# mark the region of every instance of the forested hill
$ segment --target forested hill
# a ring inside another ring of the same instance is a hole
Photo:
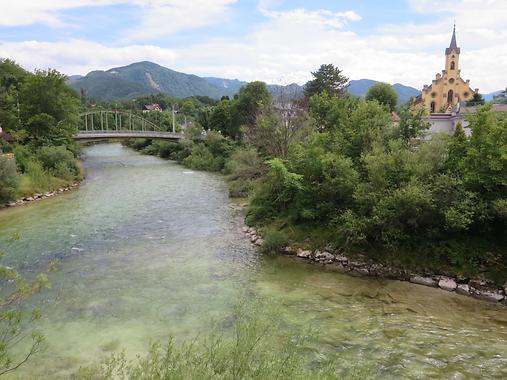
[[[197,95],[208,96],[215,99],[219,99],[223,96],[233,97],[247,82],[236,79],[228,79],[212,77],[201,77],[172,70],[151,62],[145,61],[111,69],[106,71],[93,71],[85,76],[75,75],[69,77],[69,85],[79,92],[83,89],[87,95],[98,100],[109,100],[131,98],[150,94],[161,93],[179,98],[183,98]],[[353,95],[363,97],[371,86],[378,82],[369,79],[351,80],[348,91]],[[419,90],[396,83],[394,87],[398,94],[400,102],[404,102],[419,94]],[[268,85],[268,89],[274,94],[284,91],[291,93],[302,93],[302,86],[291,84],[287,86],[275,85]]]

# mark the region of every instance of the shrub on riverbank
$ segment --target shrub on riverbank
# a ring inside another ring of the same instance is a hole
[[[81,380],[104,379],[238,379],[289,379],[293,380],[320,379],[363,379],[374,375],[372,371],[364,366],[357,365],[347,369],[339,369],[337,364],[321,355],[309,365],[310,352],[305,348],[305,344],[312,336],[312,331],[295,336],[283,332],[286,328],[280,320],[275,308],[259,302],[255,302],[249,306],[242,305],[237,307],[231,319],[232,327],[228,328],[220,327],[203,338],[179,343],[171,339],[164,345],[157,343],[153,344],[148,353],[134,361],[129,361],[124,353],[113,355],[100,366],[81,369],[74,377]]]
[[[16,169],[16,165],[14,160],[5,158],[6,157],[0,157],[0,205],[12,201],[15,197],[18,189],[19,183],[19,176]]]

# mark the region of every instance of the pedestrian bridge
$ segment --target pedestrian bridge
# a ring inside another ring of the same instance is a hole
[[[131,112],[115,110],[97,110],[87,112],[80,114],[80,121],[78,127],[78,133],[74,136],[75,140],[90,140],[117,139],[137,138],[158,139],[177,141],[184,137],[183,133],[172,131],[166,131],[151,121]]]

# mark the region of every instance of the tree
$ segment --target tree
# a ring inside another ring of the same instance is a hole
[[[369,101],[375,100],[379,103],[387,107],[391,112],[395,110],[398,99],[398,95],[394,89],[390,84],[386,83],[377,83],[371,87],[368,91],[366,96],[366,100]]]
[[[18,106],[19,91],[28,73],[13,61],[7,59],[3,60],[0,59],[0,127],[6,131],[10,131],[17,130],[20,126]]]
[[[493,99],[493,103],[500,104],[507,104],[507,88],[499,94],[494,97]]]
[[[400,138],[406,143],[407,143],[412,139],[422,136],[424,132],[429,129],[430,125],[424,118],[426,112],[424,108],[413,110],[408,103],[407,105],[401,107],[399,114],[400,120],[398,127],[398,133]]]
[[[228,136],[235,139],[239,136],[240,129],[238,124],[233,122],[234,116],[233,103],[227,100],[223,100],[218,103],[212,110],[209,119],[208,123],[209,129],[220,131],[224,136]]]
[[[271,157],[286,157],[290,147],[304,139],[308,134],[310,130],[310,126],[308,114],[305,110],[299,103],[297,94],[286,93],[282,90],[276,99],[276,104],[265,107],[259,114],[254,125],[244,129],[243,133],[246,142],[257,148],[259,152]]]
[[[236,119],[236,123],[240,126],[245,126],[249,127],[255,124],[257,116],[262,109],[270,104],[272,100],[272,96],[264,82],[256,81],[247,84],[240,89],[235,106],[237,114],[235,115]]]
[[[341,70],[337,68],[332,64],[324,64],[315,72],[311,72],[314,79],[308,82],[305,86],[304,92],[306,98],[310,98],[311,96],[325,92],[332,96],[342,96],[346,93],[347,85],[349,79],[343,75]]]
[[[73,136],[75,133],[79,117],[79,107],[80,101],[78,95],[66,85],[66,76],[55,70],[48,70],[46,71],[38,71],[33,75],[28,76],[22,87],[20,95],[21,111],[22,118],[29,133],[29,138],[37,145],[65,145],[69,146],[73,144]]]
[[[476,92],[475,92],[472,98],[465,104],[468,106],[484,105],[485,103],[485,101],[483,97],[480,93]]]

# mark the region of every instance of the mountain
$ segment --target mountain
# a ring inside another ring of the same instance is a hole
[[[502,91],[503,90],[499,90],[487,94],[483,94],[483,97],[486,102],[492,101],[495,96],[500,94]]]
[[[374,80],[366,79],[362,79],[358,80],[351,80],[349,84],[348,91],[352,95],[360,97],[365,97],[368,91],[371,87],[379,82]],[[421,92],[414,88],[397,83],[392,86],[398,95],[398,104],[404,103],[410,100],[411,97],[418,96]]]
[[[76,75],[70,76],[68,82],[69,86],[79,92],[83,89],[87,95],[99,100],[109,100],[134,98],[138,96],[158,93],[162,93],[179,98],[183,98],[198,95],[219,99],[223,96],[233,97],[247,82],[236,79],[228,79],[213,77],[204,77],[178,72],[148,61],[143,61],[126,66],[114,68],[106,71],[93,71],[85,76]],[[351,80],[348,92],[355,96],[364,97],[371,86],[379,82],[372,79]],[[290,95],[302,95],[303,87],[295,83],[286,86],[270,84],[267,88],[276,96],[284,93]],[[414,88],[395,83],[394,87],[398,94],[400,103],[408,101],[410,97],[419,95],[419,91]]]
[[[156,93],[162,93],[179,98],[183,98],[195,95],[205,95],[214,98],[219,98],[223,95],[223,91],[219,88],[211,84],[203,78],[197,76],[178,72],[147,61],[132,64],[127,66],[114,68],[106,71],[94,71],[81,78],[73,79],[70,77],[68,82],[71,87],[78,91],[82,89],[90,96],[99,100],[109,100],[121,98],[133,98],[137,96]]]

